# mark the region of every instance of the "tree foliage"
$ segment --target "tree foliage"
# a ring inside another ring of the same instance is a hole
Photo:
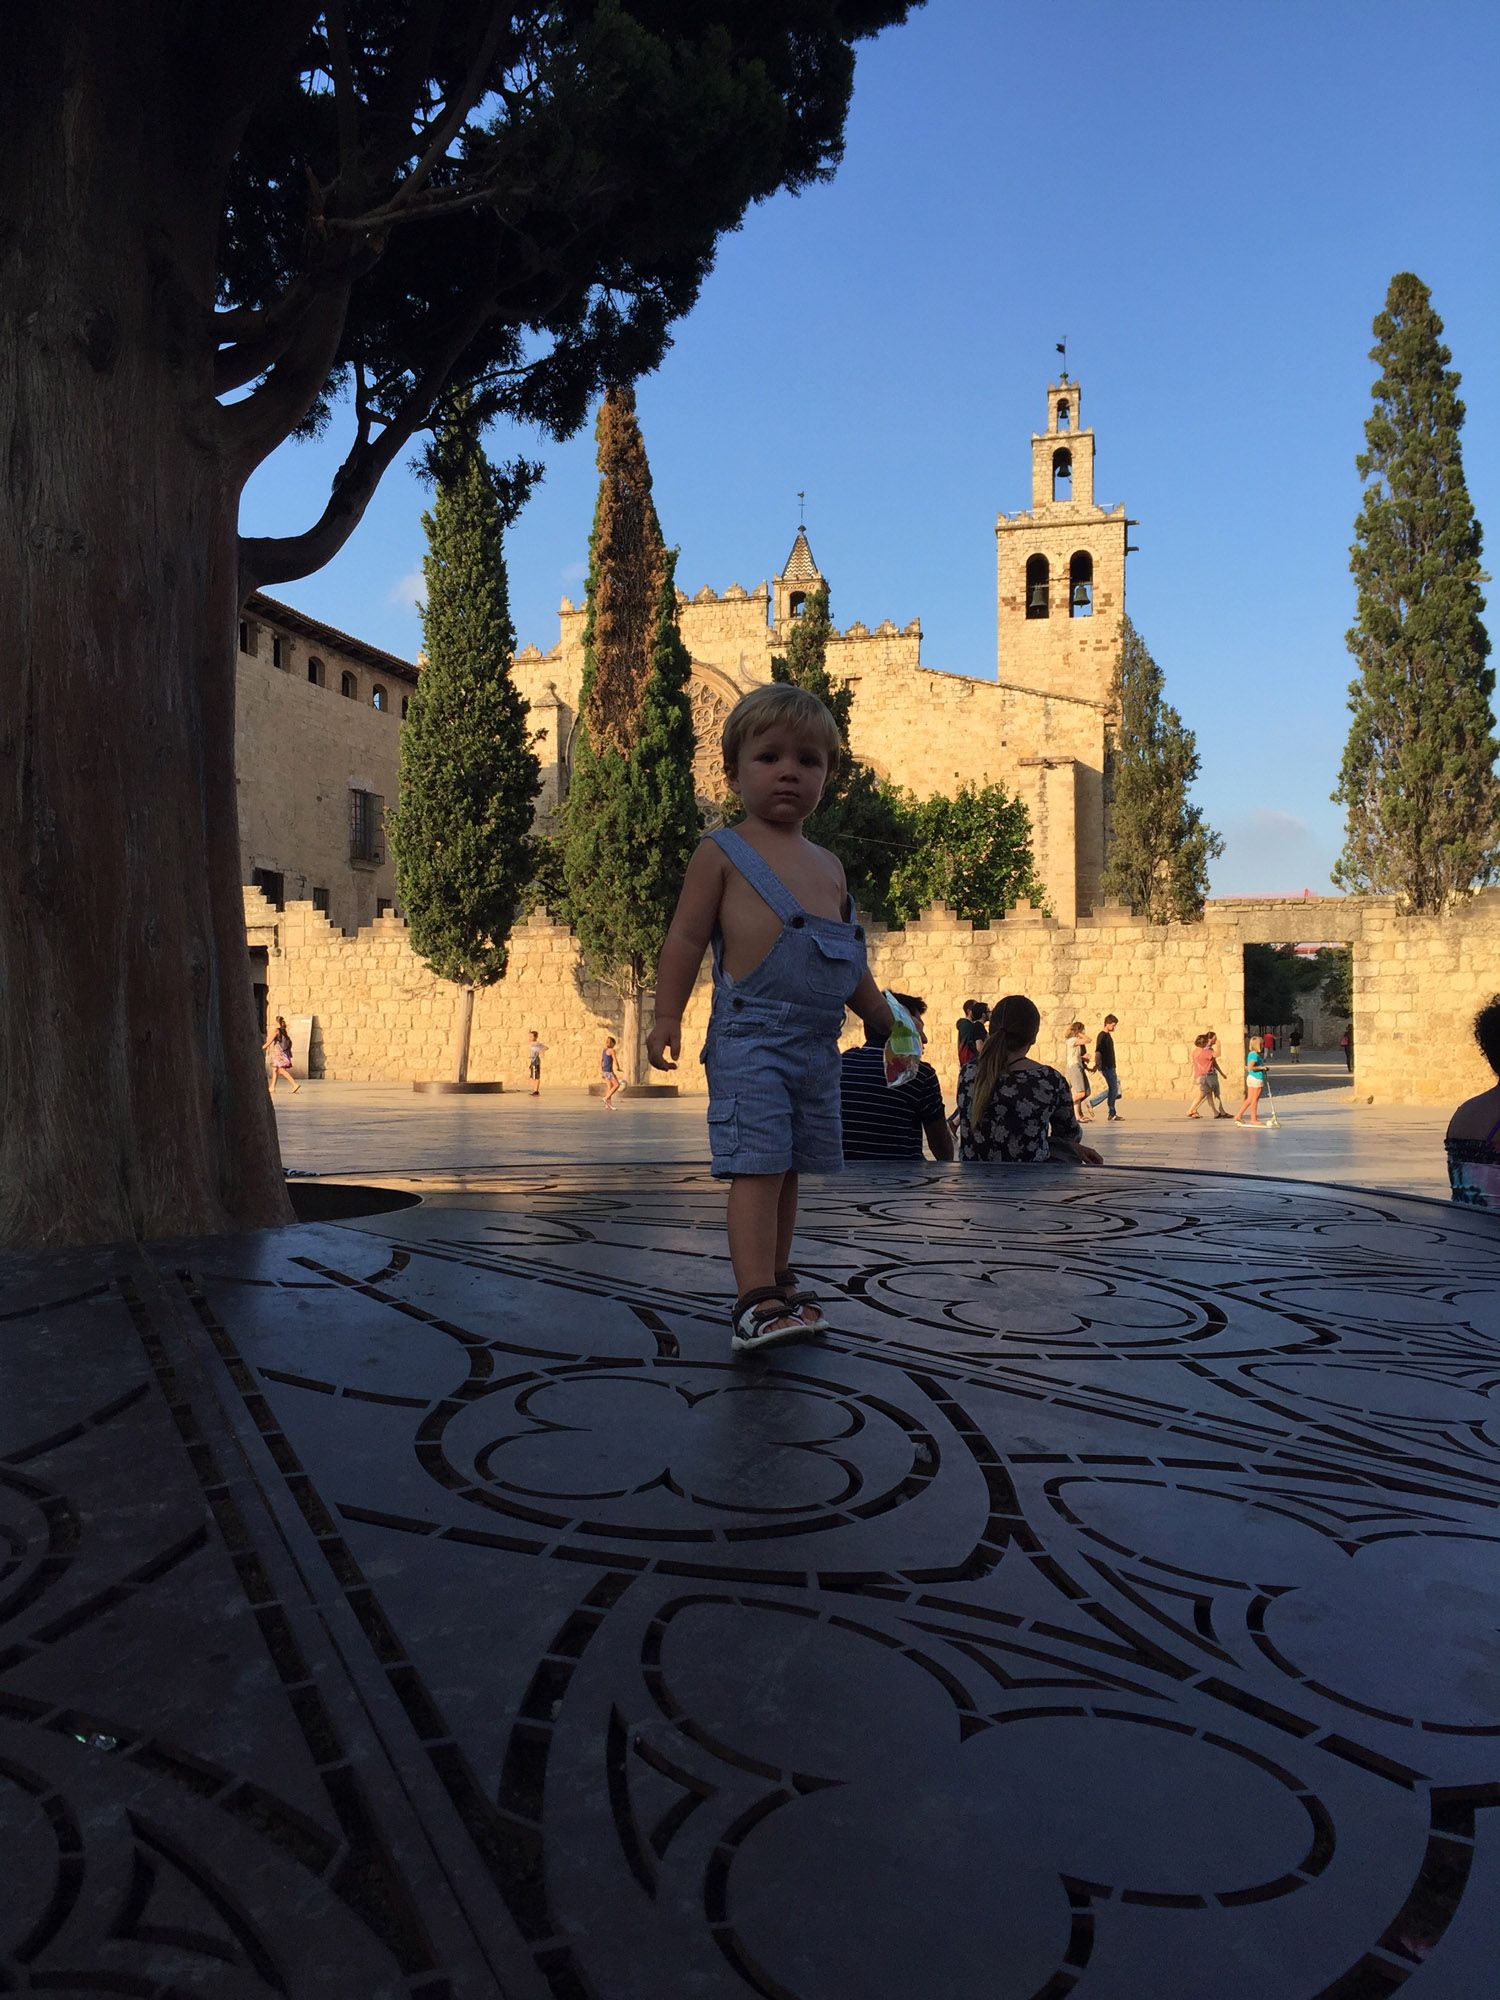
[[[936,903],[947,903],[961,918],[984,923],[1025,901],[1040,908],[1045,896],[1035,874],[1029,813],[1024,803],[995,784],[979,787],[964,785],[955,795],[905,801],[908,848],[892,879],[891,897],[898,922],[908,922]]]
[[[651,493],[650,473],[635,411],[634,390],[614,387],[605,395],[598,422],[600,487],[591,541],[584,635],[584,670],[568,793],[563,810],[563,865],[569,915],[591,971],[615,983],[634,1005],[662,948],[685,868],[701,834],[692,770],[695,737],[687,688],[692,662],[678,630],[674,553],[666,550]]]
[[[25,777],[0,788],[0,838],[14,892],[0,899],[0,962],[24,1003],[0,1021],[0,1241],[108,1241],[275,1223],[289,1215],[246,979],[233,750],[236,610],[250,590],[312,573],[343,546],[384,474],[464,387],[481,427],[502,415],[565,436],[603,385],[654,367],[710,269],[717,241],[760,199],[824,179],[839,159],[857,41],[905,16],[906,0],[407,0],[221,0],[194,8],[173,0],[68,5],[0,7],[0,586],[0,661],[24,663],[25,696],[0,707],[0,765]],[[237,509],[247,480],[281,442],[338,412],[349,442],[340,470],[289,533],[240,535]]]
[[[849,726],[854,694],[848,682],[835,683],[827,668],[827,646],[832,633],[826,582],[807,595],[802,613],[792,625],[786,655],[772,658],[773,679],[796,685],[816,695],[833,713],[844,753],[805,829],[807,837],[837,854],[843,864],[850,891],[863,914],[887,923],[896,919],[891,880],[912,837],[901,797],[882,783],[870,766],[852,755],[849,745]]]
[[[1245,1018],[1248,1022],[1275,1027],[1289,1022],[1298,1011],[1298,999],[1323,984],[1325,969],[1318,959],[1299,956],[1295,946],[1252,943],[1244,947]]]
[[[1322,977],[1318,994],[1326,1010],[1347,1020],[1352,1019],[1354,1010],[1352,992],[1353,952],[1350,946],[1324,947],[1317,956]]]
[[[718,0],[552,0],[503,7],[479,0],[395,9],[367,0],[324,9],[275,0],[211,10],[188,29],[158,0],[159,36],[133,8],[139,38],[157,47],[192,130],[223,149],[215,316],[204,317],[220,391],[258,384],[249,398],[222,411],[222,427],[252,464],[292,429],[321,426],[339,389],[352,392],[356,437],[319,522],[288,540],[250,539],[244,551],[248,581],[261,584],[306,573],[326,561],[356,524],[378,480],[451,384],[470,387],[480,429],[502,413],[566,436],[605,382],[632,379],[655,366],[711,267],[718,236],[769,194],[826,178],[840,157],[857,41],[905,18],[908,0],[787,0],[754,9]]]
[[[1224,846],[1188,796],[1200,768],[1195,737],[1164,698],[1164,675],[1129,619],[1124,619],[1112,695],[1119,719],[1109,798],[1109,842],[1102,884],[1104,894],[1159,922],[1197,919],[1208,891],[1208,865]]]
[[[1395,894],[1408,909],[1436,912],[1500,872],[1500,799],[1488,635],[1482,622],[1481,534],[1465,483],[1459,436],[1465,413],[1429,289],[1414,274],[1401,272],[1391,282],[1370,357],[1380,368],[1357,468],[1366,488],[1350,559],[1357,587],[1356,621],[1346,640],[1361,670],[1350,688],[1351,724],[1335,799],[1346,807],[1346,838],[1333,878],[1344,889]]]
[[[511,679],[514,638],[502,539],[529,485],[529,468],[492,468],[474,434],[471,406],[461,397],[439,437],[441,471],[433,510],[422,517],[429,544],[423,566],[427,598],[422,612],[425,660],[402,732],[399,805],[386,819],[410,943],[438,977],[481,988],[500,980],[507,968],[509,935],[536,864],[530,828],[541,776],[526,724],[528,708]]]

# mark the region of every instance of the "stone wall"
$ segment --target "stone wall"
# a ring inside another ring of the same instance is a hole
[[[929,1002],[933,1060],[951,1101],[956,1078],[952,1029],[964,1000],[1025,991],[1042,1011],[1038,1058],[1057,1063],[1068,1021],[1081,1016],[1093,1034],[1106,1011],[1120,1015],[1117,1049],[1126,1090],[1137,1097],[1171,1097],[1185,1090],[1190,1042],[1205,1027],[1218,1029],[1234,1069],[1243,1031],[1243,946],[1249,942],[1337,941],[1353,943],[1357,1101],[1449,1105],[1491,1080],[1469,1034],[1473,1014],[1500,984],[1500,891],[1491,891],[1446,920],[1404,918],[1379,899],[1210,904],[1201,924],[1157,927],[1109,906],[1071,927],[1023,910],[982,931],[940,909],[899,931],[870,930],[871,963],[882,985],[922,994]],[[256,890],[246,892],[247,931],[266,952],[269,1012],[313,1016],[312,1073],[361,1081],[414,1081],[449,1075],[458,990],[434,978],[410,951],[401,920],[388,916],[347,938],[305,902],[274,912]],[[534,1026],[548,1045],[546,1076],[554,1084],[581,1085],[595,1080],[603,1037],[621,1029],[619,1003],[611,991],[583,978],[571,932],[541,914],[517,928],[508,977],[477,999],[471,1060],[474,1079],[523,1082],[527,1033]],[[705,1088],[698,1056],[707,1023],[708,982],[701,978],[687,1015],[679,1083],[690,1092]]]

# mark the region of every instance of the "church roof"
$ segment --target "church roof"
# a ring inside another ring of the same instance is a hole
[[[804,531],[800,526],[797,535],[782,573],[782,580],[795,583],[822,582],[822,577],[813,557]]]

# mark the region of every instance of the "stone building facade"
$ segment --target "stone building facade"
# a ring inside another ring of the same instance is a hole
[[[418,674],[414,665],[258,593],[249,600],[240,622],[236,674],[237,787],[243,881],[263,889],[272,903],[305,899],[343,929],[354,930],[395,905],[394,867],[382,832],[384,809],[395,800],[399,762],[399,728]]]
[[[1001,783],[1030,809],[1038,871],[1052,914],[1067,924],[1095,906],[1104,856],[1106,775],[1111,723],[1110,688],[1124,610],[1128,526],[1123,506],[1101,508],[1094,500],[1095,437],[1081,425],[1079,384],[1064,377],[1047,389],[1047,427],[1031,439],[1031,506],[997,521],[997,672],[994,680],[932,669],[921,662],[921,621],[851,624],[836,632],[828,648],[828,672],[855,688],[850,727],[852,751],[881,775],[923,797],[964,784]],[[767,584],[679,594],[681,634],[693,662],[690,692],[698,731],[697,781],[701,798],[716,802],[724,793],[717,743],[724,718],[744,691],[771,678],[771,659],[785,651],[794,621],[823,577],[801,528],[781,572]],[[545,781],[539,809],[553,811],[564,795],[583,670],[584,606],[562,599],[559,642],[546,655],[530,644],[516,656],[516,680],[531,709]]]

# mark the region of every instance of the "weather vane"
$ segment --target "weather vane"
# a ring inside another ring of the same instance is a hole
[[[1067,381],[1067,341],[1066,336],[1056,344],[1056,350],[1062,357],[1063,364],[1061,372],[1063,381]]]
[[[799,489],[797,496],[799,503],[799,531],[805,528],[805,492]]]

